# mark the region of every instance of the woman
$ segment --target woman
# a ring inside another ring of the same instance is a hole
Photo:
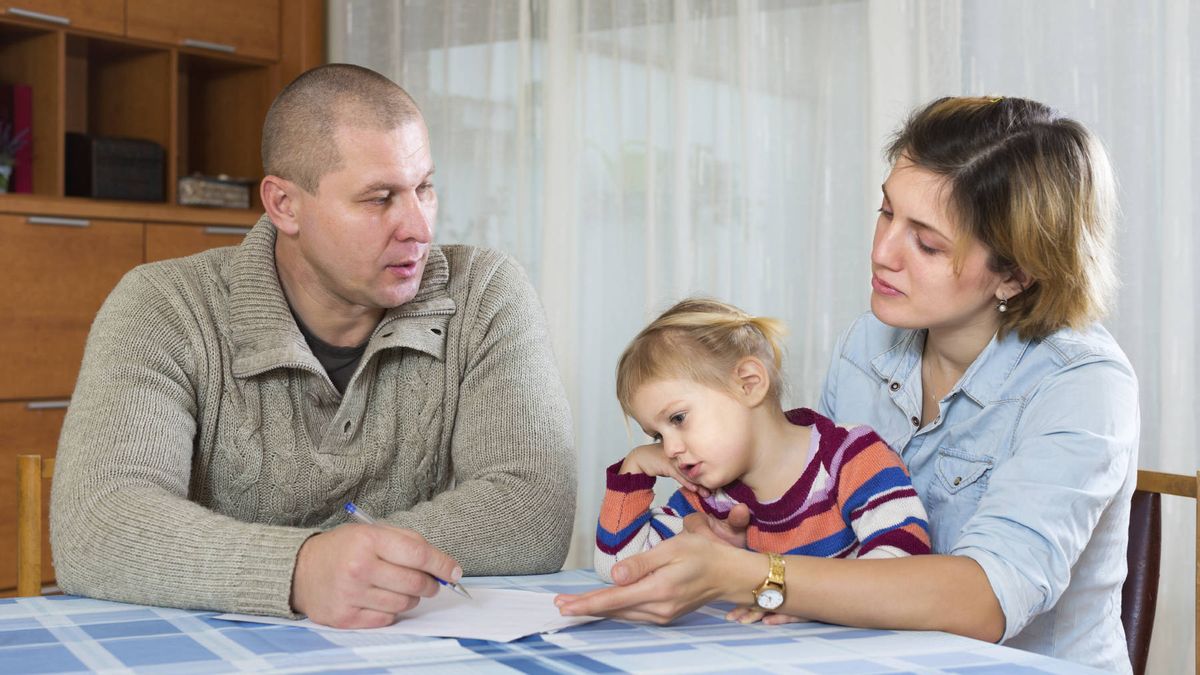
[[[888,560],[834,560],[793,556],[785,558],[783,614],[864,627],[941,630],[1006,644],[1113,671],[1130,671],[1120,616],[1130,497],[1135,485],[1139,426],[1136,377],[1120,348],[1099,323],[1115,286],[1109,241],[1116,209],[1112,173],[1101,145],[1083,127],[1038,102],[1011,98],[945,98],[915,112],[887,149],[892,168],[884,187],[872,252],[871,311],[853,323],[837,345],[822,395],[822,413],[837,420],[868,424],[903,457],[928,513],[935,555]],[[557,599],[563,612],[664,622],[715,599],[752,605],[754,591],[769,583],[767,556],[735,546],[746,515],[722,523],[690,522],[689,532],[618,565],[612,572],[619,587]]]

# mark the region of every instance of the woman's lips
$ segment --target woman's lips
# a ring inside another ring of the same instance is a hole
[[[900,296],[904,295],[901,291],[881,280],[877,275],[873,275],[872,278],[871,284],[874,291],[887,296]]]

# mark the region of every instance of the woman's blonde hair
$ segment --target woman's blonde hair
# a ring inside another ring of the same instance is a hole
[[[1025,98],[949,97],[938,99],[914,113],[890,143],[886,155],[893,164],[902,158],[947,179],[950,206],[960,232],[979,241],[990,251],[989,269],[1000,274],[1021,270],[1031,281],[1019,295],[1007,300],[1007,311],[1000,316],[1002,334],[1014,329],[1022,339],[1041,338],[1063,327],[1079,328],[1106,315],[1117,286],[1111,239],[1117,212],[1115,180],[1105,149],[1085,127],[1043,104]],[[953,258],[959,270],[969,239],[960,237]]]
[[[661,315],[638,334],[621,355],[617,367],[617,398],[625,414],[632,416],[631,401],[635,392],[647,382],[665,379],[686,379],[717,389],[730,390],[735,387],[734,369],[744,357],[757,357],[766,366],[769,382],[768,396],[778,402],[781,398],[781,376],[782,356],[780,341],[784,332],[782,322],[771,318],[752,316],[734,306],[711,299],[691,298],[679,302]]]

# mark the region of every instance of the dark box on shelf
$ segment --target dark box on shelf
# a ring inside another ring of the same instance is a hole
[[[66,135],[66,164],[65,191],[67,195],[106,199],[149,201],[164,201],[164,149],[150,140],[93,136],[71,132]]]

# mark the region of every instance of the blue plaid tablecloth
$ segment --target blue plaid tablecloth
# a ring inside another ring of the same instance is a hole
[[[61,672],[148,673],[317,672],[359,673],[422,672],[513,673],[729,672],[746,673],[1090,673],[1096,671],[1042,656],[943,633],[852,629],[815,622],[773,626],[732,624],[723,620],[724,607],[705,607],[666,627],[605,620],[510,643],[316,631],[296,627],[239,623],[213,619],[214,613],[142,606],[65,596],[0,600],[0,673],[57,673]],[[470,587],[514,588],[576,593],[602,585],[591,571],[578,570],[540,576],[471,578]]]

